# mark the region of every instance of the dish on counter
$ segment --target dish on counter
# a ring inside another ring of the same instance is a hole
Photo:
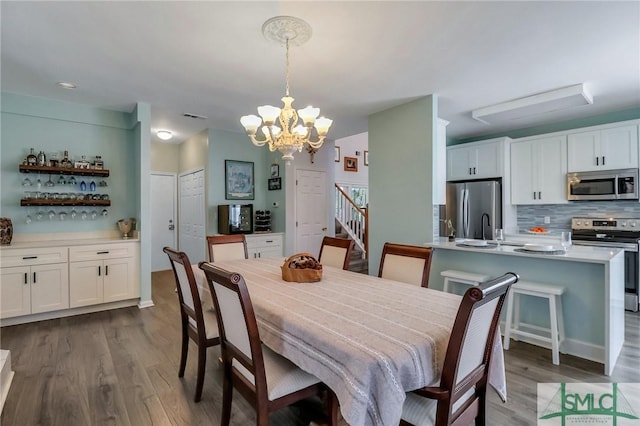
[[[460,244],[469,246],[480,247],[487,246],[489,241],[485,240],[466,239],[462,241],[461,240]]]
[[[527,230],[527,233],[534,234],[548,234],[549,232],[546,228],[535,226],[537,227],[533,227]]]
[[[526,243],[522,248],[527,251],[538,252],[548,252],[557,250],[553,245],[531,244]]]

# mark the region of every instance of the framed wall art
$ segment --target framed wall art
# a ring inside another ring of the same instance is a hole
[[[270,167],[270,178],[279,177],[279,165],[277,164],[272,164]]]
[[[358,170],[358,159],[355,157],[346,157],[345,155],[344,160],[344,171],[355,172],[359,171]]]
[[[225,160],[225,199],[230,200],[253,200],[255,196],[254,191],[254,163],[250,162],[230,160]]]
[[[272,178],[268,179],[268,190],[280,190],[281,188],[281,178],[279,177],[274,177],[276,178]]]

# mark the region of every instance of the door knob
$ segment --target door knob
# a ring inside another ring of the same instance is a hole
[[[322,231],[326,231],[327,229],[327,227],[323,227],[322,230]]]

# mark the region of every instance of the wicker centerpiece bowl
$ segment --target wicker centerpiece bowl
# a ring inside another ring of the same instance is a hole
[[[287,258],[281,267],[282,273],[282,277],[283,281],[304,283],[321,281],[322,277],[322,265],[309,253],[298,253]]]

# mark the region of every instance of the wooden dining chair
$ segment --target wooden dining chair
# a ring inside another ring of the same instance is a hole
[[[483,426],[486,422],[486,397],[489,369],[502,307],[508,290],[519,278],[515,273],[509,272],[500,277],[487,281],[467,290],[462,299],[452,330],[439,383],[410,392],[404,402],[401,425],[425,426],[430,425],[442,426],[447,425],[468,425],[472,423]]]
[[[207,242],[210,262],[223,261],[241,259],[247,259],[248,255],[246,241],[244,234],[232,234],[230,235],[223,235],[207,236]]]
[[[378,276],[384,278],[407,283],[419,285],[423,287],[428,287],[429,274],[431,264],[432,248],[426,247],[398,244],[386,242],[383,247]]]
[[[190,261],[186,253],[177,251],[166,246],[163,250],[168,255],[175,277],[180,307],[182,334],[182,344],[180,365],[178,377],[183,377],[186,365],[189,342],[190,338],[198,345],[198,363],[196,389],[194,401],[199,402],[201,398],[206,364],[206,348],[220,344],[217,322],[215,313],[208,309],[203,310],[200,295]]]
[[[319,255],[319,262],[324,265],[348,270],[351,253],[354,247],[354,241],[351,239],[331,237],[325,236],[322,242]]]
[[[319,379],[299,368],[261,343],[257,322],[245,281],[240,274],[227,271],[207,262],[202,262],[198,265],[204,271],[214,302],[218,321],[224,373],[223,380],[223,396],[221,422],[222,426],[229,425],[231,414],[233,389],[235,388],[256,410],[257,426],[267,426],[269,422],[269,413],[327,390],[329,394],[328,400],[331,425],[337,425],[337,405],[335,395]]]

